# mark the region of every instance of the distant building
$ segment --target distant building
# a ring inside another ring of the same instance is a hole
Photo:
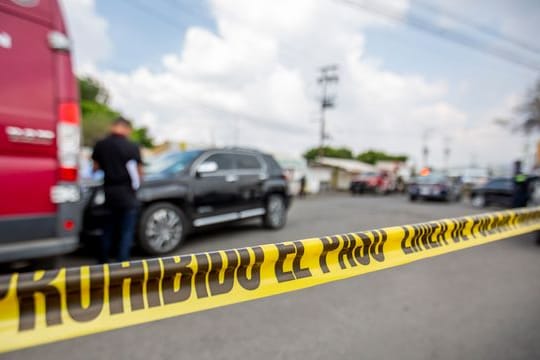
[[[318,157],[315,161],[311,162],[309,167],[311,174],[319,181],[321,190],[333,189],[334,190],[348,190],[352,179],[356,175],[372,172],[378,172],[375,166],[360,161],[349,159],[344,159],[325,157]]]
[[[383,171],[387,172],[391,174],[397,174],[402,168],[406,166],[406,162],[394,161],[379,161],[375,164],[375,168],[379,171]]]
[[[280,154],[273,154],[276,160],[284,170],[289,182],[289,190],[291,194],[296,195],[300,192],[300,182],[302,177],[306,177],[306,184],[305,191],[309,194],[317,194],[320,190],[320,184],[318,179],[308,167],[307,161],[303,157]]]

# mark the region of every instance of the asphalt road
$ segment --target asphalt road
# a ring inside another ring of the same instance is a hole
[[[455,359],[540,359],[540,246],[536,246],[534,236],[527,235],[420,261],[415,263],[354,278],[282,295],[47,345],[8,354],[1,357],[9,359],[216,359]],[[187,253],[245,246],[396,225],[470,214],[479,212],[467,205],[424,202],[411,204],[403,197],[354,197],[341,194],[319,196],[296,201],[291,211],[287,227],[281,231],[271,232],[260,229],[256,223],[241,224],[227,229],[213,230],[191,237],[178,253]],[[90,263],[91,259],[81,256],[63,258],[62,265]]]

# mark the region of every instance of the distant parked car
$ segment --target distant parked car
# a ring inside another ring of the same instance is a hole
[[[506,207],[512,207],[513,191],[513,182],[511,178],[495,178],[486,183],[484,186],[478,187],[471,191],[471,202],[474,207],[484,207],[488,205],[496,205]]]
[[[389,176],[385,173],[368,172],[360,175],[356,175],[351,181],[349,189],[352,194],[369,193],[387,193],[392,190],[391,182]]]
[[[173,152],[153,160],[147,166],[145,179],[137,194],[142,205],[137,232],[138,245],[149,255],[161,255],[171,252],[179,246],[187,234],[206,226],[237,221],[250,218],[260,218],[265,228],[278,229],[285,225],[291,200],[283,170],[271,155],[248,149],[227,148],[223,149],[191,150],[184,152]],[[87,205],[85,209],[82,236],[86,243],[100,234],[103,220],[107,213],[104,193],[101,187],[92,187],[87,193]]]
[[[410,201],[415,201],[421,199],[430,199],[448,201],[456,201],[460,199],[461,195],[461,187],[459,182],[454,181],[449,177],[443,174],[432,173],[428,175],[416,177],[410,185],[409,183],[408,192]]]

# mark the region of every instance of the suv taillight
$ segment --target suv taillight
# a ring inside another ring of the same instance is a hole
[[[60,181],[64,181],[73,182],[77,181],[78,175],[78,168],[80,145],[80,121],[79,108],[77,102],[65,102],[59,104],[58,112],[59,118],[57,133],[57,144],[59,164],[59,177]]]

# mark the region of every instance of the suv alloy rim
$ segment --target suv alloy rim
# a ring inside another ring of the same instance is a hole
[[[148,245],[159,252],[166,252],[172,250],[180,241],[183,229],[181,220],[178,214],[174,211],[170,209],[158,209],[148,218],[146,225],[145,234],[148,241]]]
[[[483,207],[485,202],[484,199],[483,195],[477,195],[473,197],[472,201],[472,205],[475,207]]]
[[[268,203],[268,209],[270,221],[273,226],[279,226],[283,220],[284,210],[284,204],[282,198],[279,196],[271,196]]]

